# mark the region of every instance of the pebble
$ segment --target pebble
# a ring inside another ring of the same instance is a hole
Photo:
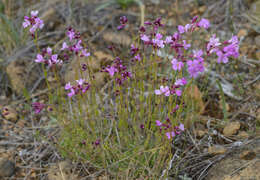
[[[224,131],[223,129],[223,134],[226,136],[230,136],[236,134],[240,128],[240,122],[236,121],[235,122],[231,122],[225,126]]]
[[[5,158],[0,158],[0,177],[9,177],[13,175],[14,175],[15,171],[15,164],[11,161]]]
[[[18,114],[17,114],[16,110],[9,106],[4,106],[1,110],[3,117],[7,120],[9,120],[13,122],[16,122],[18,118]]]
[[[224,146],[218,145],[213,145],[215,146],[210,146],[208,149],[208,153],[212,155],[219,155],[224,154],[227,150]]]
[[[253,151],[246,150],[244,151],[240,154],[240,159],[249,160],[251,160],[255,158],[256,157],[256,153]]]

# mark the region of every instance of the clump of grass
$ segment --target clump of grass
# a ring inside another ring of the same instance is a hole
[[[110,76],[111,81],[101,90],[96,83],[87,61],[82,65],[79,61],[75,82],[67,82],[66,87],[59,86],[49,94],[49,103],[53,108],[50,114],[59,124],[61,128],[58,147],[61,153],[65,157],[89,163],[89,168],[96,171],[105,170],[114,178],[131,178],[148,177],[152,179],[164,178],[168,175],[164,171],[172,158],[173,142],[186,131],[183,124],[195,110],[193,99],[189,99],[189,90],[197,76],[204,71],[204,62],[213,55],[218,57],[217,63],[227,63],[230,58],[238,56],[238,39],[234,36],[231,40],[222,42],[213,34],[205,49],[194,48],[191,37],[195,35],[202,36],[206,34],[210,24],[208,20],[194,17],[189,25],[178,26],[178,31],[172,35],[167,36],[162,34],[161,30],[164,26],[159,18],[154,21],[145,21],[129,50],[128,59],[123,59],[111,48],[116,57],[110,65],[103,67],[100,71]],[[50,47],[38,52],[35,62],[41,63],[44,70],[47,66],[56,77],[57,83],[62,78],[58,68],[63,64],[63,59],[68,59],[73,56],[89,58],[91,60],[91,55],[79,32],[72,28],[68,28],[67,32],[68,40],[63,43],[61,49],[54,51]],[[32,36],[37,44],[37,34],[44,23],[37,18],[37,13],[33,12],[31,17],[25,19],[24,28],[33,27]],[[46,105],[35,102],[33,106],[36,113],[40,113]],[[118,29],[123,30],[128,19],[123,16],[120,20],[121,25]],[[88,77],[83,76],[87,70]],[[57,97],[56,101],[53,96]]]

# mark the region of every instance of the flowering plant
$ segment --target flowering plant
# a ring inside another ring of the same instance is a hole
[[[61,138],[62,153],[68,156],[73,154],[85,160],[96,163],[95,167],[111,167],[118,163],[120,169],[124,169],[129,173],[130,163],[135,163],[143,174],[147,173],[147,168],[158,168],[160,172],[153,176],[158,180],[158,175],[165,166],[171,152],[171,142],[178,140],[175,137],[185,134],[184,122],[193,108],[188,104],[192,99],[186,101],[187,89],[201,73],[205,72],[206,61],[217,58],[216,63],[227,63],[230,59],[239,57],[239,40],[235,35],[229,40],[222,42],[213,34],[204,48],[194,47],[193,41],[188,38],[198,31],[207,32],[211,26],[209,20],[195,16],[188,24],[178,26],[175,33],[166,35],[160,31],[164,26],[160,17],[153,21],[147,21],[139,29],[138,39],[129,46],[129,53],[126,57],[116,56],[111,63],[101,68],[100,72],[106,73],[111,80],[102,89],[96,88],[94,79],[89,84],[86,80],[92,78],[91,74],[87,77],[76,77],[76,83],[67,82],[57,89],[58,103],[59,108],[56,116],[63,120],[61,123],[63,128]],[[79,32],[70,27],[66,33],[68,40],[63,42],[61,47],[56,55],[50,47],[38,53],[35,62],[46,64],[50,67],[64,64],[60,58],[69,59],[69,55],[74,56],[91,58],[89,50],[84,44]],[[30,32],[34,33],[36,29],[43,27],[43,23],[37,16],[38,12],[31,12],[31,18],[26,17],[23,27],[31,26]],[[34,113],[39,113],[46,106],[40,103],[33,103]],[[128,22],[127,16],[123,16],[117,29],[122,30]],[[89,68],[87,63],[75,70],[85,71]],[[162,57],[164,51],[169,53],[169,56]],[[133,173],[135,177],[141,175]],[[121,159],[129,160],[129,163]],[[66,97],[63,96],[65,91]]]

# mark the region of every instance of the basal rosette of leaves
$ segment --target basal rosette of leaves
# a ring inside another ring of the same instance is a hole
[[[149,177],[149,179],[158,179],[162,173],[166,169],[176,147],[174,145],[179,136],[185,136],[185,121],[193,110],[187,97],[187,90],[198,76],[205,71],[205,62],[225,64],[231,59],[239,57],[239,42],[236,35],[225,41],[221,41],[214,33],[206,43],[203,34],[209,33],[210,23],[207,19],[200,19],[196,16],[187,25],[179,25],[176,32],[168,35],[163,34],[161,30],[164,26],[159,18],[153,21],[146,21],[144,26],[140,27],[136,39],[129,48],[129,54],[120,56],[111,45],[110,49],[116,57],[109,65],[103,67],[100,71],[106,73],[110,78],[106,85],[101,89],[96,86],[91,70],[89,70],[88,62],[78,65],[76,82],[67,82],[53,91],[50,86],[49,102],[54,108],[49,113],[52,118],[56,118],[61,128],[60,132],[58,148],[63,156],[69,158],[86,162],[92,171],[106,171],[114,178],[128,178]],[[64,65],[64,61],[70,61],[74,55],[78,58],[86,57],[89,59],[93,58],[79,32],[69,26],[66,33],[67,39],[56,52],[49,47],[39,51],[34,61],[41,64],[45,73],[46,68],[50,68],[58,81],[63,78],[58,67]],[[31,27],[30,32],[37,43],[37,37],[33,34],[43,27],[43,23],[37,16],[38,12],[33,11],[30,17],[25,16],[24,28]],[[202,30],[201,39],[203,48],[194,45],[191,37]],[[33,106],[35,113],[41,113],[48,106],[34,101]],[[120,26],[116,29],[123,30],[128,21],[126,16],[120,18]],[[88,71],[90,79],[83,77],[83,71]],[[57,101],[53,101],[53,93],[57,97]],[[167,54],[170,56],[162,56],[162,52]]]

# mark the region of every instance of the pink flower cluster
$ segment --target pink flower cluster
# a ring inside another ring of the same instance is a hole
[[[216,38],[216,37],[215,33],[210,39],[207,45],[207,52],[209,55],[215,52],[218,58],[217,61],[219,63],[226,63],[228,62],[230,57],[237,58],[239,55],[239,44],[238,37],[236,36],[234,36],[229,40],[222,43],[219,42],[219,38]]]
[[[182,79],[177,79],[175,83],[170,88],[167,86],[160,86],[160,89],[155,90],[155,94],[157,95],[161,95],[162,94],[166,96],[174,95],[181,96],[182,94],[182,90],[178,88],[180,88],[180,87],[185,85],[187,84],[187,80],[184,78],[180,78]]]
[[[185,130],[184,125],[182,123],[178,126],[173,126],[171,123],[169,118],[167,118],[166,121],[166,123],[162,123],[161,121],[157,120],[156,121],[156,126],[160,127],[160,132],[162,132],[162,130],[166,131],[165,135],[166,135],[168,139],[172,139],[173,138],[177,135],[178,135]]]
[[[35,60],[33,60],[37,63],[41,63],[48,64],[49,68],[50,67],[54,65],[60,65],[64,62],[62,60],[58,59],[58,54],[52,54],[52,50],[49,46],[48,48],[43,50],[41,54],[37,54],[37,56]]]
[[[74,29],[70,27],[66,33],[68,38],[69,38],[70,44],[69,46],[66,42],[63,42],[61,50],[62,51],[68,50],[69,52],[73,52],[81,57],[86,57],[90,56],[90,54],[87,50],[87,48],[84,48],[82,45],[82,40],[80,38],[80,33],[75,31]],[[66,56],[67,56],[66,52],[65,55]]]
[[[127,22],[128,22],[128,20],[126,16],[122,16],[121,18],[120,16],[120,24],[117,28],[117,30],[121,30],[125,27]]]
[[[164,38],[162,34],[156,31],[160,28],[159,27],[163,26],[158,19],[153,23],[146,23],[146,25],[152,25],[153,27],[151,32],[147,34],[147,27],[141,27],[140,29],[141,33],[140,37],[144,44],[149,46],[149,45],[153,47],[153,49],[157,49],[157,50],[165,48],[168,44],[175,52],[175,57],[171,60],[173,70],[176,71],[181,71],[186,64],[187,68],[188,73],[189,71],[190,77],[195,77],[197,76],[199,72],[203,72],[204,70],[204,65],[203,52],[202,50],[194,51],[193,52],[190,56],[184,57],[184,51],[188,51],[191,46],[185,39],[182,39],[184,34],[187,33],[191,33],[197,28],[202,28],[207,29],[211,26],[210,25],[209,21],[206,19],[201,19],[199,22],[197,16],[192,19],[191,24],[186,24],[185,26],[179,25],[178,28],[178,32],[176,32],[171,36],[167,36]],[[189,59],[190,57],[194,59]],[[158,50],[157,53],[159,52]]]
[[[31,17],[25,16],[24,17],[23,27],[25,28],[30,27],[30,29],[29,30],[32,35],[34,35],[35,31],[38,29],[42,29],[44,26],[43,20],[41,20],[38,16],[37,18],[38,12],[39,11],[31,11]]]
[[[139,48],[137,47],[133,44],[131,44],[130,53],[130,54],[133,58],[132,59],[133,63],[135,61],[141,61],[141,57],[139,52]]]
[[[202,28],[207,29],[211,26],[208,20],[203,18],[199,21],[196,15],[192,20],[190,24],[186,24],[185,26],[179,25],[178,27],[178,31],[171,36],[166,36],[164,41],[163,36],[159,33],[154,31],[154,29],[158,30],[159,26],[153,28],[151,33],[147,36],[147,30],[145,26],[140,29],[141,33],[140,37],[146,46],[151,46],[156,49],[164,48],[167,44],[173,49],[175,53],[174,57],[171,61],[172,69],[175,71],[182,71],[184,67],[189,74],[190,78],[195,78],[201,73],[205,71],[204,62],[204,56],[208,56],[214,53],[218,56],[217,63],[227,63],[229,58],[232,57],[237,58],[239,55],[239,42],[237,36],[233,36],[230,40],[220,43],[218,37],[217,39],[215,34],[211,37],[207,45],[205,52],[201,49],[197,50],[188,51],[192,44],[187,43],[187,40],[183,39],[185,33],[192,33],[197,28]],[[165,94],[163,95],[168,96],[171,94],[176,94],[177,96],[181,96],[181,90],[176,89],[176,84],[170,88],[167,86],[161,86],[160,89],[155,90],[155,95]],[[155,25],[152,23],[146,23],[149,25]],[[182,86],[180,83],[177,87]],[[184,86],[187,83],[183,83]]]
[[[87,91],[89,90],[90,86],[90,84],[84,81],[86,80],[83,79],[78,79],[80,80],[76,80],[77,84],[78,85],[72,86],[70,82],[68,82],[65,86],[65,90],[71,91],[67,94],[70,98],[71,97],[77,94],[83,94]]]
[[[32,102],[32,107],[35,113],[35,114],[39,114],[46,106],[46,105],[39,102],[34,102],[33,104]]]
[[[115,57],[117,58],[113,61],[112,65],[110,65],[102,69],[104,70],[101,71],[109,73],[110,76],[112,77],[117,73],[120,75],[116,77],[116,80],[115,78],[117,84],[122,85],[123,82],[127,79],[132,77],[132,73],[128,71],[127,70],[126,66],[123,65],[123,61],[118,57]]]

